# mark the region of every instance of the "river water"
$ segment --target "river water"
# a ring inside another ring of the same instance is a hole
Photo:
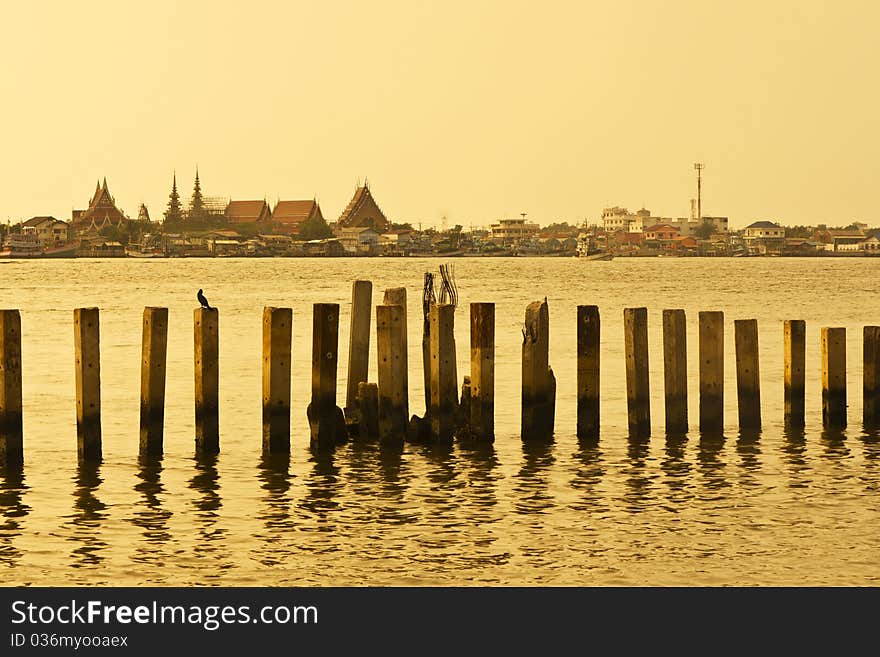
[[[402,452],[351,443],[328,455],[310,453],[305,409],[310,391],[311,306],[318,301],[341,303],[339,403],[343,403],[351,280],[372,279],[375,304],[386,287],[408,287],[410,411],[422,414],[420,293],[424,271],[437,271],[441,259],[254,259],[62,260],[0,263],[0,307],[22,310],[26,465],[21,470],[0,471],[0,574],[10,585],[722,585],[876,585],[880,580],[880,437],[861,428],[861,326],[880,323],[880,259],[618,259],[588,263],[572,258],[473,258],[452,260],[461,297],[456,319],[459,378],[469,369],[468,303],[496,302],[496,442],[483,450],[406,445]],[[292,450],[289,461],[261,458],[261,308],[267,304],[294,308]],[[547,296],[550,310],[551,363],[558,381],[556,435],[552,445],[524,448],[519,436],[521,328],[527,303]],[[101,308],[104,461],[99,466],[77,466],[72,310],[83,305]],[[220,308],[221,392],[221,454],[209,460],[194,457],[192,311],[198,287]],[[170,307],[164,459],[140,463],[137,455],[141,317],[144,305]],[[597,304],[602,318],[602,434],[597,445],[580,445],[576,437],[575,333],[577,304]],[[726,437],[701,437],[697,429],[697,311],[725,311]],[[661,309],[685,308],[688,319],[691,431],[685,439],[667,439],[663,431]],[[622,319],[626,306],[648,306],[653,433],[649,441],[627,439]],[[759,324],[764,431],[759,437],[738,435],[732,320],[755,317]],[[840,434],[822,433],[820,409],[819,327],[847,327],[849,428]],[[803,434],[787,434],[782,427],[782,323],[786,318],[807,320],[807,425]],[[375,380],[375,338],[373,333],[370,380]]]

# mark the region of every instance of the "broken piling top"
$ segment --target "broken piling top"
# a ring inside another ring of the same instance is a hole
[[[555,418],[555,378],[549,366],[549,309],[546,298],[542,301],[532,302],[526,308],[522,350],[522,440],[548,440],[552,438]]]

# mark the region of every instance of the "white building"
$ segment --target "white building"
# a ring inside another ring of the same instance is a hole
[[[496,224],[492,224],[490,228],[490,236],[493,241],[497,241],[501,243],[512,243],[533,238],[539,231],[539,225],[534,223],[526,223],[525,219],[502,219]]]

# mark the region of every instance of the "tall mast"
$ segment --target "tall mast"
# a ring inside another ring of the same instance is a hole
[[[694,168],[697,172],[697,221],[702,223],[701,204],[701,175],[702,171],[706,166],[702,163],[695,163]]]

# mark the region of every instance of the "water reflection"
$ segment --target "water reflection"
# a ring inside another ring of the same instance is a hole
[[[68,539],[80,544],[71,554],[73,567],[96,566],[103,561],[103,551],[108,544],[100,538],[101,523],[107,517],[105,504],[98,498],[96,493],[102,481],[100,473],[101,466],[99,462],[86,462],[80,461],[74,479],[74,514],[71,519],[75,533]]]
[[[759,484],[753,475],[761,469],[760,456],[761,452],[760,447],[760,443],[761,431],[753,429],[741,429],[738,438],[736,445],[736,451],[740,458],[741,471],[740,482],[741,487],[750,488],[757,486]]]
[[[286,453],[280,454],[263,454],[260,459],[258,467],[258,478],[261,484],[261,488],[264,492],[264,510],[256,516],[263,521],[267,530],[284,529],[291,529],[293,525],[290,520],[290,508],[292,501],[289,493],[293,476],[290,472],[290,455]]]
[[[880,485],[877,480],[877,467],[880,462],[880,429],[873,427],[865,427],[861,439],[863,446],[863,455],[865,463],[864,473],[861,478],[865,483],[867,491],[874,493],[880,489]]]
[[[12,566],[16,565],[22,556],[21,552],[15,545],[15,539],[22,534],[22,521],[28,514],[31,508],[22,501],[27,488],[22,465],[7,464],[0,466],[0,473],[2,477],[0,481],[0,516],[2,520],[0,527],[0,563]]]
[[[555,458],[553,452],[554,447],[553,443],[538,442],[522,442],[523,462],[516,476],[515,499],[514,507],[517,512],[524,515],[540,514],[551,510],[554,503],[552,495],[548,492],[549,486],[549,472],[555,463]],[[533,524],[537,527],[541,526],[541,521],[536,518]]]
[[[137,477],[140,481],[133,488],[141,498],[134,515],[130,522],[141,529],[144,540],[144,544],[138,546],[132,558],[136,562],[155,565],[165,565],[167,560],[166,551],[175,542],[168,526],[168,521],[173,514],[163,506],[162,500],[165,490],[161,481],[162,465],[162,456],[140,455],[138,462]],[[150,581],[165,581],[160,574],[158,580],[150,579]],[[162,573],[162,568],[155,568],[153,572]]]
[[[691,490],[690,477],[692,466],[686,459],[686,448],[688,439],[686,434],[667,434],[664,449],[664,457],[660,464],[660,468],[665,476],[665,482],[668,489],[668,501],[671,506],[665,507],[670,511],[677,513],[679,505],[692,498]]]
[[[825,428],[821,433],[821,443],[824,448],[824,455],[833,460],[843,460],[847,458],[851,455],[851,451],[847,445],[845,429]]]
[[[724,496],[722,491],[731,485],[725,476],[726,463],[721,457],[726,438],[723,434],[711,432],[701,432],[697,459],[698,469],[701,475],[704,487],[708,490],[717,493],[707,499],[720,499]]]
[[[225,547],[227,530],[219,525],[223,503],[219,490],[219,477],[217,468],[218,454],[197,453],[194,458],[195,475],[189,481],[189,488],[198,495],[193,501],[198,537],[194,543],[193,550],[197,558],[212,560],[211,567],[203,570],[206,578],[211,579],[219,577],[226,571],[234,567],[225,552],[220,549]]]
[[[592,513],[604,513],[608,511],[608,507],[604,502],[600,489],[605,470],[605,464],[599,442],[594,441],[590,442],[581,442],[578,450],[573,453],[576,468],[570,484],[573,488],[582,492],[580,500],[571,506],[575,509]]]
[[[311,471],[305,483],[306,494],[300,503],[300,507],[314,515],[319,524],[315,529],[319,531],[330,531],[334,527],[327,522],[331,513],[340,507],[339,496],[340,492],[339,469],[335,462],[336,454],[335,450],[311,450],[310,463],[312,467]]]
[[[499,462],[493,444],[469,444],[459,450],[458,455],[462,465],[466,467],[466,473],[467,484],[464,497],[471,509],[469,515],[476,523],[493,522],[498,519],[493,514],[493,510],[497,503],[497,494],[496,490],[498,477],[497,469]]]
[[[789,466],[790,478],[788,484],[790,488],[807,488],[811,482],[806,476],[811,469],[806,458],[807,444],[804,428],[786,426],[783,433],[784,440],[782,444],[782,451]]]
[[[632,513],[637,513],[646,509],[650,502],[650,490],[653,478],[646,470],[646,464],[650,451],[650,438],[630,435],[627,441],[627,464],[625,470],[625,482],[626,489],[624,497],[626,510]]]
[[[295,527],[290,514],[292,502],[290,491],[293,476],[290,471],[290,455],[286,453],[275,454],[263,453],[258,464],[258,479],[264,492],[263,505],[256,518],[264,524],[264,531],[255,535],[260,542],[256,559],[265,566],[280,566],[286,564],[294,549],[284,539],[289,531]]]

